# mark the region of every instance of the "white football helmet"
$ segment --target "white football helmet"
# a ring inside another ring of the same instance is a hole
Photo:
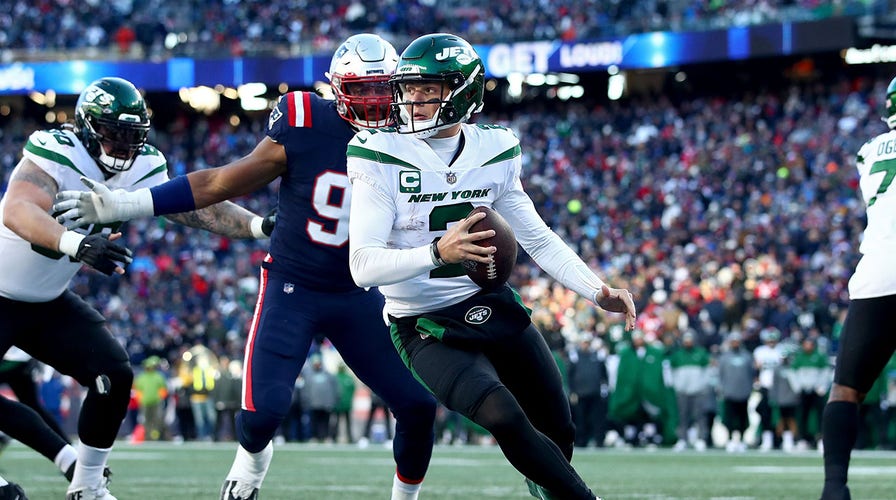
[[[348,121],[356,128],[376,128],[390,125],[390,107],[392,96],[389,79],[394,72],[399,58],[397,52],[389,42],[374,34],[358,34],[348,38],[338,47],[333,56],[329,72],[325,73],[329,80],[337,101],[337,109],[341,117]]]

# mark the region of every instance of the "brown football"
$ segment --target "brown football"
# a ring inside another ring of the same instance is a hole
[[[489,265],[473,261],[466,261],[462,263],[464,270],[471,280],[484,289],[491,290],[500,288],[509,278],[516,261],[518,245],[512,229],[506,220],[494,210],[485,206],[480,206],[473,209],[467,217],[479,212],[486,212],[486,216],[471,227],[469,231],[471,233],[493,229],[496,233],[494,237],[484,239],[476,242],[481,247],[496,246],[493,262]]]

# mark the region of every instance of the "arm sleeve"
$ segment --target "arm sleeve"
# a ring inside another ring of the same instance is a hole
[[[518,176],[510,189],[496,201],[495,206],[499,213],[506,218],[513,229],[518,242],[540,267],[566,287],[583,297],[595,302],[596,294],[604,283],[557,234],[550,229],[541,218],[528,195],[524,191]]]
[[[355,176],[353,180],[349,230],[350,268],[354,280],[359,287],[370,287],[398,283],[427,272],[435,268],[431,258],[428,245],[409,249],[388,248],[388,239],[394,219],[394,202],[386,193],[374,187],[363,177]]]

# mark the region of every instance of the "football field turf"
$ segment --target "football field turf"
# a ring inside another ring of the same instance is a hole
[[[612,450],[578,450],[573,463],[595,492],[605,499],[712,499],[716,500],[781,499],[818,499],[822,477],[822,457],[816,452],[794,454],[749,452],[736,456],[719,451],[675,453],[667,450]],[[273,463],[261,492],[260,500],[388,499],[394,467],[389,449],[374,444],[364,450],[348,445],[289,444],[276,446]],[[136,446],[122,441],[115,446],[110,463],[114,475],[110,490],[119,500],[142,499],[214,499],[234,455],[235,443],[143,443]],[[521,477],[506,461],[497,448],[437,446],[420,500],[530,499]],[[19,443],[12,443],[0,457],[0,474],[23,485],[31,500],[62,500],[67,482],[49,461]],[[896,499],[896,452],[856,452],[851,471],[852,497],[864,500]]]

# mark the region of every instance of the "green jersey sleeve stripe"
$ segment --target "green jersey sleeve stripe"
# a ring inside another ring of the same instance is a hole
[[[392,164],[420,171],[419,168],[407,162],[387,154],[369,149],[353,145],[349,145],[346,153],[348,157],[355,157],[369,160],[381,163]]]
[[[38,146],[29,141],[25,144],[25,150],[30,152],[36,155],[49,160],[66,166],[72,169],[82,176],[86,175],[79,170],[69,158],[65,156]]]
[[[517,156],[521,155],[521,148],[518,144],[513,147],[498,155],[483,164],[482,166],[485,166],[503,161],[508,160]]]
[[[167,170],[167,163],[164,163],[151,171],[133,183],[135,185],[159,173],[166,172]]]

